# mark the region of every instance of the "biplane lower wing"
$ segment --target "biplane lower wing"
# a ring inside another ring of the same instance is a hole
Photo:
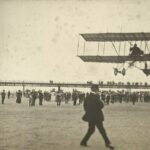
[[[77,56],[79,57],[85,62],[92,62],[107,63],[123,63],[127,61],[150,61],[150,54],[144,54],[146,55],[138,56],[87,56],[89,55],[83,56]]]

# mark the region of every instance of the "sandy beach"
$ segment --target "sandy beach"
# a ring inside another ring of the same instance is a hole
[[[16,104],[14,98],[12,99],[6,99],[4,105],[0,104],[0,150],[81,150],[81,149],[85,150],[86,148],[82,147],[79,144],[87,129],[87,124],[81,120],[82,115],[84,114],[83,107],[78,105],[77,106],[73,106],[71,101],[68,105],[63,103],[60,107],[57,107],[55,102],[44,102],[43,106],[40,107],[37,100],[35,107],[29,107],[27,99],[23,98],[21,104]],[[149,120],[150,112],[150,103],[136,103],[136,105],[132,105],[131,103],[114,103],[116,104],[111,104],[103,109],[105,117],[104,125],[113,145],[119,150],[150,150],[150,118]],[[90,147],[87,148],[88,150],[106,150],[105,146],[101,136],[99,134],[97,129],[96,131],[88,143]]]

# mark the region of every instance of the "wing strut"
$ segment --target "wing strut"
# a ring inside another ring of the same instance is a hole
[[[98,43],[98,47],[97,56],[99,53],[99,41]]]
[[[80,37],[79,35],[78,40],[77,51],[77,57],[78,55],[79,47],[79,43]]]
[[[119,56],[119,54],[113,42],[112,43],[112,44],[118,56]]]
[[[119,47],[119,55],[120,55],[121,43],[121,42],[120,40]]]
[[[142,47],[142,40],[140,43],[140,50]]]
[[[126,41],[124,44],[124,57],[125,55],[126,45]]]
[[[150,50],[148,46],[148,43],[145,41],[146,48],[148,49],[150,55]]]
[[[103,54],[104,56],[105,48],[105,40],[104,42],[103,50]]]
[[[85,41],[84,43],[84,47],[83,51],[84,49],[83,54],[85,54]]]

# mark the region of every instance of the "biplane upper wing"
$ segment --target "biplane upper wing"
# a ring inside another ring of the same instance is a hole
[[[139,33],[90,33],[80,34],[85,40],[86,41],[104,42],[105,40],[105,42],[118,41],[150,41],[150,33],[146,33],[143,32]]]
[[[123,63],[127,61],[150,61],[150,54],[146,54],[142,56],[133,56],[135,57],[131,56],[77,56],[79,57],[85,62],[96,62],[111,63]]]

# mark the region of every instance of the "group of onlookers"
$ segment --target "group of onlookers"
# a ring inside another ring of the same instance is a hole
[[[138,92],[138,91],[133,92],[117,91],[118,92],[110,91],[102,91],[101,90],[100,95],[101,100],[105,102],[106,104],[118,102],[122,103],[123,102],[132,102],[134,104],[139,101],[140,102],[150,102],[150,92],[140,92],[142,91]]]
[[[87,91],[87,93],[75,90],[71,91],[73,92],[54,91],[46,92],[48,91],[42,92],[40,89],[39,91],[33,90],[32,91],[28,90],[28,91],[23,93],[21,90],[19,90],[15,93],[16,99],[16,103],[20,104],[22,101],[22,96],[24,95],[29,101],[29,106],[35,106],[35,103],[37,99],[39,100],[39,104],[40,106],[43,105],[43,100],[48,101],[55,101],[58,107],[59,106],[61,105],[61,102],[63,102],[66,104],[70,101],[72,101],[74,106],[78,104],[80,105],[89,94]],[[107,91],[101,90],[103,91],[99,91],[100,99],[106,104],[118,102],[120,103],[125,102],[131,102],[134,104],[139,101],[140,102],[150,102],[150,92],[143,91],[138,92],[138,91],[133,92],[121,91]],[[4,89],[1,93],[1,103],[4,104],[5,98],[7,94],[8,98],[9,99],[11,95],[13,95],[14,94],[9,92],[11,91],[9,91],[6,93]]]
[[[1,103],[4,104],[5,99],[6,95],[6,93],[4,89],[1,93],[1,101],[2,99]],[[9,90],[7,94],[8,95],[8,99],[9,99],[11,94]]]

